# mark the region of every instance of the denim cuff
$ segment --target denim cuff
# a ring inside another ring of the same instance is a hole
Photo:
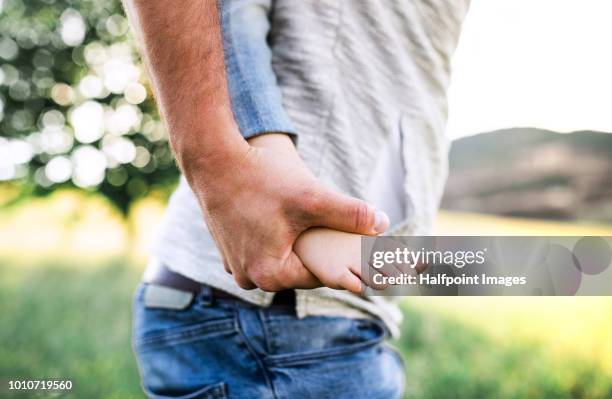
[[[272,65],[272,53],[267,41],[270,25],[269,17],[271,0],[254,0],[250,1],[230,0],[222,0],[221,5],[221,24],[227,81],[233,112],[240,131],[245,139],[264,133],[278,132],[290,135],[295,144],[297,140],[297,133],[283,106],[282,97]]]
[[[282,100],[279,92],[277,88],[266,89],[235,91],[230,90],[233,112],[241,134],[246,139],[262,134],[275,132],[288,134],[294,143],[297,143],[297,133],[290,120],[282,104]]]

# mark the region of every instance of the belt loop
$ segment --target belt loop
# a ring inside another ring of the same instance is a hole
[[[199,295],[203,305],[208,306],[209,306],[213,305],[214,299],[213,288],[207,285],[202,285],[200,289],[200,293]]]

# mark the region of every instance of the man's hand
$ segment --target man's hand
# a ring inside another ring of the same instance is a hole
[[[376,235],[385,231],[389,223],[388,218],[364,202],[334,192],[322,185],[303,163],[288,136],[281,134],[266,134],[252,139],[248,148],[234,159],[226,159],[222,164],[223,174],[213,176],[206,172],[190,174],[190,182],[201,203],[207,224],[225,260],[226,269],[233,275],[240,287],[248,289],[258,287],[267,291],[276,291],[289,288],[312,288],[322,285],[305,267],[293,251],[293,244],[300,233],[313,226],[324,226],[339,230],[368,235]]]

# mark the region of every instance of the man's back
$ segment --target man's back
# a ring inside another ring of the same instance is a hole
[[[449,82],[450,58],[458,39],[461,23],[467,10],[468,1],[398,1],[276,0],[225,1],[235,7],[269,7],[271,23],[269,42],[272,53],[272,64],[282,95],[282,103],[299,134],[298,150],[307,165],[318,178],[335,189],[374,204],[391,192],[396,193],[394,203],[399,210],[391,221],[396,233],[411,234],[430,234],[446,175],[447,143],[443,135],[446,118],[446,88]],[[274,295],[260,290],[246,291],[240,289],[225,271],[214,241],[206,229],[197,200],[184,180],[170,203],[165,224],[158,243],[153,249],[153,256],[170,268],[193,279],[229,292],[253,303],[267,306]],[[393,331],[397,331],[398,311],[377,298],[366,300],[349,293],[322,288],[314,290],[298,290],[297,306],[300,316],[322,314],[362,316],[369,314],[382,318]],[[391,171],[376,167],[389,155],[397,158],[403,170]],[[242,34],[248,34],[248,27],[241,26]]]
[[[446,141],[444,134],[447,113],[446,92],[450,77],[450,58],[456,46],[462,21],[467,11],[469,1],[350,1],[316,0],[304,1],[278,0],[272,3],[272,29],[270,39],[274,68],[283,96],[283,103],[299,133],[298,150],[307,164],[320,179],[342,191],[365,200],[375,194],[367,191],[377,164],[386,146],[397,133],[401,136],[407,181],[389,183],[405,186],[408,197],[404,213],[396,223],[408,222],[411,230],[429,233],[446,173]]]

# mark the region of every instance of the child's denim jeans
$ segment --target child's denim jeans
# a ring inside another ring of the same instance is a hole
[[[401,397],[405,377],[402,359],[384,343],[386,330],[378,321],[337,317],[309,317],[298,319],[292,307],[275,305],[264,309],[238,299],[212,299],[212,291],[206,287],[185,309],[171,309],[147,306],[144,300],[147,284],[142,284],[136,294],[134,308],[134,346],[145,391],[150,398],[225,398],[246,399],[284,398],[385,399]]]

